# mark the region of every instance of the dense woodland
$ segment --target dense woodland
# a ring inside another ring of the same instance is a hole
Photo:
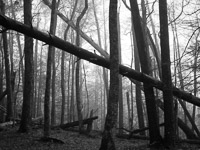
[[[54,129],[61,128],[75,127],[81,135],[89,135],[92,130],[101,132],[102,137],[99,150],[116,149],[116,144],[113,139],[116,136],[120,138],[132,138],[149,139],[149,147],[174,149],[177,143],[184,140],[191,143],[200,143],[200,123],[199,72],[199,60],[200,42],[199,38],[200,30],[200,2],[196,0],[137,0],[28,0],[0,0],[0,24],[1,28],[0,35],[0,122],[2,127],[10,123],[17,125],[19,133],[29,133],[33,130],[34,122],[41,122],[43,133],[42,139],[49,139]]]

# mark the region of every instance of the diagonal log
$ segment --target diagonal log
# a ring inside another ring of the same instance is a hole
[[[94,64],[104,67],[108,69],[110,68],[110,63],[109,59],[104,58],[98,55],[88,51],[82,48],[75,46],[74,45],[48,33],[43,32],[31,26],[24,25],[23,23],[14,20],[4,16],[0,13],[0,24],[8,30],[13,30],[21,33],[39,40],[45,42],[45,43],[56,47],[64,51],[72,54],[80,58],[88,61]],[[138,81],[150,84],[154,87],[160,90],[163,90],[163,83],[160,81],[140,72],[135,71],[135,70],[130,68],[123,65],[120,65],[120,74],[129,78],[134,79]],[[190,93],[181,90],[173,86],[173,95],[188,102],[200,107],[200,98],[194,96]]]
[[[72,122],[60,125],[59,127],[63,129],[66,129],[72,127],[79,126],[79,121],[75,121],[73,122]],[[96,116],[94,117],[88,118],[83,120],[83,125],[86,124],[91,124],[94,120],[98,119],[98,116]],[[54,127],[52,128],[54,128],[58,127],[56,126]]]

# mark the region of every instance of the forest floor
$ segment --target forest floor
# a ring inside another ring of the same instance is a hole
[[[101,140],[101,135],[99,132],[95,131],[91,131],[91,132],[90,136],[82,135],[81,136],[78,132],[61,130],[62,129],[52,130],[51,133],[51,137],[54,139],[58,139],[50,141],[46,142],[40,140],[43,135],[43,133],[42,129],[34,129],[28,134],[22,133],[18,133],[17,131],[18,127],[10,127],[0,131],[0,150],[98,150],[100,146]],[[114,139],[117,149],[118,150],[144,150],[149,149],[148,146],[148,141],[146,140],[130,139],[122,139],[116,138]],[[200,145],[184,144],[180,144],[177,149],[182,150],[200,150]]]

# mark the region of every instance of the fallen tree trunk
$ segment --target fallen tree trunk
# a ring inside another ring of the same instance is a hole
[[[183,139],[185,140],[179,140],[179,143],[185,143],[194,144],[198,144],[199,145],[200,144],[200,140],[196,140],[192,139],[193,140],[187,139]]]
[[[145,140],[149,140],[149,137],[147,136],[141,135],[137,135],[133,134],[130,138],[130,135],[128,134],[117,134],[116,137],[118,138],[127,139],[131,139],[131,138]]]
[[[63,129],[66,129],[72,127],[79,126],[79,121],[76,121],[68,123],[53,127],[51,128],[55,128],[59,127]],[[97,119],[98,119],[98,116],[93,117],[89,118],[83,120],[83,126],[85,124],[89,124],[90,126],[91,122],[92,122]]]
[[[104,67],[108,69],[110,68],[110,63],[109,59],[106,59],[98,55],[88,51],[82,48],[75,46],[74,45],[59,38],[48,33],[46,33],[42,32],[35,28],[31,26],[24,25],[23,23],[19,22],[4,16],[0,14],[0,25],[1,25],[6,28],[6,30],[14,30],[16,31],[44,42],[47,44],[51,45],[60,49],[64,51],[72,54],[80,58],[88,61],[97,65]],[[130,68],[123,65],[120,65],[120,74],[129,78],[134,79],[141,82],[146,82],[144,83],[150,84],[154,87],[160,90],[163,90],[163,83],[160,81],[153,78],[152,77],[142,73],[136,71]],[[177,88],[173,86],[173,95],[188,102],[200,107],[200,98],[198,98],[194,96],[190,93],[188,93]],[[4,30],[1,32],[5,32],[5,30]]]
[[[125,128],[118,128],[116,129],[121,129],[127,131],[125,132],[129,132],[129,139],[133,137],[131,136],[136,136],[134,135],[144,131],[149,130],[149,127],[144,127],[144,128],[132,130],[129,130]],[[160,127],[164,126],[164,123],[160,123],[162,124],[159,124],[159,128]],[[125,135],[126,135],[126,134],[125,133]],[[119,136],[120,136],[120,135],[119,134]]]

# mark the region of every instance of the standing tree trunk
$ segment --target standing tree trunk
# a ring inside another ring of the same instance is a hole
[[[19,55],[21,60],[22,60],[23,56],[22,48],[21,44],[20,35],[17,31],[16,35],[17,45],[19,49]],[[21,66],[20,70],[21,68],[22,80],[22,84],[24,84],[24,67],[23,62],[24,61],[20,61],[20,68]],[[13,0],[10,0],[10,2],[12,9],[11,7],[12,11],[11,9],[12,13],[12,17],[15,19],[13,20],[16,20],[15,9],[14,10],[15,6],[13,6]],[[19,73],[20,75],[20,72]]]
[[[80,58],[77,57],[76,73],[76,94],[77,110],[78,114],[79,126],[79,133],[82,133],[83,128],[82,119],[83,119],[82,112],[82,104],[81,100],[80,87],[80,80],[79,82],[80,74],[80,66],[81,62]],[[78,30],[77,29],[76,42],[76,46],[80,46],[80,32],[79,34],[80,22],[81,20],[85,14],[88,8],[88,0],[85,0],[85,7],[77,19],[76,26],[76,27]]]
[[[99,22],[97,16],[97,11],[95,6],[95,2],[96,1],[92,0],[94,13],[95,21],[97,29],[98,40],[98,44],[102,49],[101,35]],[[108,90],[109,92],[108,87],[108,74],[106,69],[104,67],[103,70],[103,79],[105,90],[106,96],[108,99]],[[104,35],[105,39],[104,37],[105,43],[105,51],[107,50],[107,46],[106,42],[107,40],[106,36],[107,37],[106,33],[106,29],[105,25],[106,27],[105,18],[104,1],[103,2],[103,10],[104,14],[103,12],[104,16]],[[104,120],[105,120],[105,116],[101,119]],[[104,98],[104,102],[105,104],[105,99],[107,98]],[[105,110],[104,108],[104,112],[105,114]],[[98,66],[97,67],[98,69]]]
[[[53,46],[49,46],[47,62],[47,66],[46,81],[45,97],[44,104],[44,137],[47,138],[50,136],[50,92],[51,78],[51,74],[52,58]],[[53,0],[52,3],[51,21],[50,26],[50,34],[55,35],[57,19],[56,14],[56,8],[57,8],[56,4],[57,4],[56,0]]]
[[[171,65],[170,58],[169,42],[168,27],[167,7],[167,3],[166,0],[160,0],[159,3],[159,10],[160,16],[159,14],[160,20],[160,34],[161,50],[161,54],[162,64],[161,62],[162,69],[162,73],[163,89],[164,109],[164,113],[165,131],[165,144],[170,147],[174,147],[175,137],[174,109],[173,101],[172,88],[171,70],[170,65]]]
[[[0,62],[0,97],[3,93],[3,77],[4,73],[3,66],[4,66],[3,59],[3,53],[1,47],[0,49],[1,53]],[[4,111],[0,111],[0,121],[2,124],[5,120],[5,112]],[[3,107],[5,107],[5,102],[3,98],[1,99],[0,100],[0,105]]]
[[[64,118],[65,114],[65,97],[66,99],[65,92],[65,88],[66,90],[65,85],[65,80],[64,76],[65,68],[65,53],[66,52],[62,51],[61,64],[61,88],[62,98],[61,113],[61,124],[63,124],[65,119],[64,120],[65,116]]]
[[[198,32],[198,34],[196,36],[195,41],[196,39],[194,54],[193,53],[194,57],[194,65],[193,63],[194,67],[194,74],[193,78],[194,82],[194,92],[193,92],[195,97],[196,96],[197,96],[198,93],[197,86],[198,88],[197,84],[198,86],[197,77],[197,64],[199,53],[199,46],[198,39],[200,32]],[[196,106],[194,104],[193,107],[192,117],[195,123],[196,110]]]
[[[132,122],[131,115],[131,108],[130,101],[129,92],[127,91],[126,93],[127,103],[128,117],[128,129],[131,130],[131,120]]]
[[[119,116],[119,134],[123,134],[123,129],[122,131],[123,125],[123,119],[124,121],[123,116],[123,97],[122,82],[122,75],[119,74],[119,114],[118,112]],[[117,13],[117,17],[118,33],[118,42],[119,58],[119,64],[121,64],[121,58],[122,60],[121,55],[121,38],[120,23],[120,8],[119,8]]]
[[[42,78],[42,72],[43,72],[42,68],[43,64],[42,57],[43,52],[41,47],[40,56],[40,62],[39,64],[40,68],[39,75],[39,79],[38,83],[39,81],[38,89],[38,93],[37,91],[38,95],[37,98],[38,96],[37,110],[37,117],[42,115],[41,110],[41,105],[42,97],[41,99],[43,90],[41,89],[43,89],[42,86],[42,81],[43,83]]]
[[[38,63],[38,40],[36,40],[35,45],[34,61],[34,103],[32,109],[33,107],[33,113],[32,117],[35,118],[33,117],[37,117],[37,112],[38,96],[38,69],[37,71]],[[39,24],[40,20],[39,22],[39,17],[37,17],[37,28],[39,28]]]
[[[38,90],[38,77],[37,79],[38,75],[37,65],[38,61],[38,41],[37,39],[35,43],[35,47],[34,62],[34,98],[33,98],[34,100],[32,109],[33,111],[32,110],[33,115],[32,116],[33,118],[37,117],[36,114],[37,111],[35,110],[37,109],[38,97],[37,98],[38,94],[37,92],[38,92],[37,88]],[[39,26],[39,21],[38,24]]]
[[[118,40],[118,35],[117,16],[117,0],[110,0],[109,13],[109,23],[110,43],[110,90],[108,102],[107,113],[105,125],[102,139],[101,143],[100,150],[116,150],[112,135],[112,130],[116,124],[117,120],[118,112],[119,89],[119,59]]]
[[[55,47],[52,47],[52,83],[51,81],[52,88],[51,86],[52,90],[52,94],[51,92],[52,96],[52,100],[51,111],[51,124],[52,126],[55,125],[56,121],[56,108],[55,104],[56,92],[56,73],[55,58]]]
[[[136,105],[137,111],[138,121],[138,125],[140,129],[145,127],[144,118],[144,116],[142,104],[141,86],[141,83],[137,81],[136,80],[135,89]],[[132,29],[133,38],[134,46],[134,56],[135,66],[135,70],[139,72],[140,70],[140,61],[138,53],[137,42],[136,43],[135,31],[133,27]],[[146,133],[144,132],[139,133],[142,135],[143,135]]]
[[[75,108],[74,101],[74,80],[75,66],[74,56],[71,57],[72,61],[71,60],[72,68],[72,74],[71,72],[72,76],[71,83],[72,81],[71,86],[71,98],[70,113],[70,121],[74,121],[75,120],[74,113],[74,106]]]
[[[55,101],[56,97],[56,73],[55,58],[55,54],[56,50],[55,52],[55,47],[52,47],[52,52],[53,50],[52,55],[52,98],[51,113],[51,125],[55,125],[56,123],[56,103],[55,105],[56,101],[55,103],[56,99]],[[57,4],[56,2],[56,8],[55,8],[57,11],[60,1],[61,0],[58,0]],[[54,16],[55,22],[56,25],[57,23],[57,15]],[[56,30],[56,26],[55,24],[54,30]]]
[[[130,0],[131,12],[132,18],[132,22],[134,26],[136,39],[137,42],[138,52],[141,64],[141,68],[142,72],[148,75],[152,74],[151,73],[149,65],[150,65],[149,61],[148,60],[147,50],[147,46],[145,41],[144,34],[142,30],[142,26],[141,24],[139,10],[137,2],[137,0]],[[144,83],[144,91],[146,103],[148,118],[149,127],[150,143],[153,147],[154,146],[153,143],[159,143],[161,142],[161,138],[159,128],[158,118],[154,92],[153,88],[150,84]]]
[[[66,104],[65,96],[66,98],[65,93],[65,88],[66,90],[65,81],[65,77],[64,79],[65,73],[64,69],[65,67],[65,52],[63,51],[62,50],[61,66],[61,87],[62,99],[61,114],[61,124],[65,123],[64,122],[65,110],[65,102]],[[70,68],[71,56],[70,54],[69,65],[68,80],[68,84],[67,82],[68,88],[67,104],[68,108],[68,119],[69,123],[71,121],[70,116],[71,116],[70,113],[69,101],[70,89],[69,82],[70,84]],[[78,0],[76,0],[74,6],[71,16],[70,20],[73,20],[74,14],[75,14],[78,2]],[[64,39],[66,42],[67,38],[68,32],[70,28],[69,24],[65,30],[64,35]]]
[[[25,37],[25,45],[24,49],[25,57],[25,73],[24,77],[25,77],[24,81],[23,94],[23,102],[22,115],[21,122],[19,130],[21,132],[28,132],[30,128],[31,116],[31,105],[33,101],[34,87],[34,71],[33,52],[33,38],[26,36]],[[24,0],[24,23],[27,25],[32,26],[32,12],[31,14],[32,8],[32,0]]]
[[[5,66],[6,78],[6,82],[7,98],[7,110],[6,121],[10,121],[13,112],[12,111],[12,95],[11,78],[10,63],[9,56],[8,47],[7,34],[8,33],[4,32],[2,34],[3,44],[4,54]],[[1,13],[5,15],[5,4],[3,0],[0,1]]]

